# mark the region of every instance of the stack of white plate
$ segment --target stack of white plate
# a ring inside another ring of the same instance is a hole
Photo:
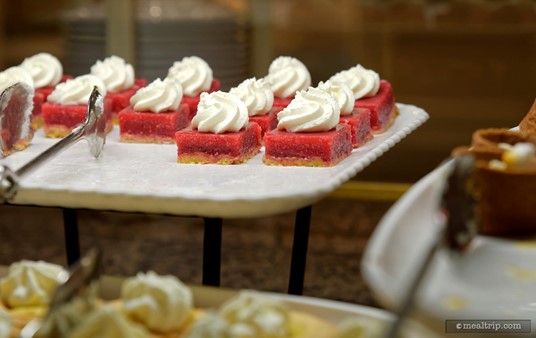
[[[238,20],[235,14],[223,8],[208,4],[202,1],[179,1],[171,0],[147,1],[139,0],[136,22],[136,34],[137,52],[136,77],[146,78],[149,82],[159,77],[164,78],[172,64],[186,56],[200,56],[211,66],[215,78],[220,79],[222,89],[226,90],[236,85],[249,76],[250,70],[250,34],[248,24]],[[87,73],[95,61],[106,56],[105,44],[106,28],[103,8],[93,5],[78,8],[65,14],[66,47],[65,72],[75,75]]]

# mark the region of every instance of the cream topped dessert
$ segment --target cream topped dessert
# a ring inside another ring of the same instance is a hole
[[[62,267],[58,265],[41,261],[30,261],[24,260],[10,265],[7,276],[0,279],[0,296],[2,301],[7,307],[12,308],[26,306],[47,306],[50,302],[54,292],[59,284],[64,282],[68,276],[67,271]]]
[[[295,96],[298,91],[305,90],[311,85],[311,77],[308,69],[302,62],[295,58],[287,56],[280,56],[274,60],[270,65],[266,79],[270,85],[275,96],[279,98],[291,98]]]
[[[135,111],[146,111],[156,113],[177,110],[183,97],[182,87],[177,83],[169,79],[162,80],[158,78],[147,86],[138,90],[130,99],[130,103]]]
[[[290,104],[278,114],[278,118],[279,122],[277,128],[281,130],[285,130],[291,132],[313,132],[328,131],[334,128],[339,123],[340,115],[340,108],[337,102],[332,95],[321,89],[311,87],[306,91],[302,91],[298,92]]]
[[[380,87],[380,77],[374,70],[367,69],[360,65],[357,65],[349,69],[339,72],[331,77],[329,80],[333,82],[340,82],[344,83],[350,87],[354,94],[355,100],[361,99],[362,98],[375,96],[378,92]]]
[[[136,277],[127,279],[122,285],[121,294],[121,298],[123,302],[123,310],[131,319],[144,325],[151,330],[157,332],[164,332],[177,331],[183,327],[192,314],[193,308],[193,298],[192,293],[189,288],[182,283],[179,279],[171,275],[161,276],[153,272],[139,273]]]
[[[130,321],[116,309],[108,304],[97,308],[88,314],[80,324],[69,334],[68,338],[92,338],[96,337],[103,338],[143,338],[148,337],[147,332],[141,327]]]
[[[354,107],[355,97],[353,92],[349,86],[342,82],[333,82],[329,80],[325,82],[320,82],[317,87],[322,90],[332,95],[337,102],[340,108],[340,116],[350,115],[354,111]]]
[[[47,101],[53,103],[64,105],[87,105],[90,96],[95,86],[97,87],[102,96],[106,96],[106,87],[103,81],[94,75],[82,75],[58,84],[53,92],[48,96]]]
[[[172,66],[169,68],[167,77],[174,79],[180,82],[185,96],[197,96],[203,92],[207,92],[211,87],[213,79],[213,73],[208,63],[199,57],[195,56],[191,56],[189,57],[184,57],[182,60],[174,62]]]
[[[124,59],[117,56],[111,56],[102,60],[98,60],[91,68],[91,74],[97,77],[103,81],[106,87],[106,90],[111,93],[116,93],[131,88],[134,84],[134,70],[132,65],[127,63]]]
[[[63,68],[59,60],[54,56],[48,53],[39,53],[25,59],[20,66],[26,70],[32,77],[35,88],[52,87],[56,85],[61,81],[63,74]]]
[[[256,116],[265,115],[269,113],[273,105],[274,99],[274,95],[268,83],[263,79],[250,78],[245,80],[236,87],[232,88],[229,93],[239,97],[247,106],[249,116]]]
[[[248,123],[248,110],[245,103],[239,98],[232,94],[219,91],[211,93],[202,93],[198,107],[197,113],[192,120],[192,128],[196,129],[201,132],[209,132],[218,134],[228,132],[237,132],[244,128]]]

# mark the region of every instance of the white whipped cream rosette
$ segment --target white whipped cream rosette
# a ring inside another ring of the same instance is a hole
[[[106,87],[103,81],[94,75],[82,75],[58,84],[52,93],[48,96],[47,101],[54,103],[65,105],[72,105],[87,104],[90,96],[95,86],[97,87],[101,95],[105,96],[107,92]]]
[[[337,102],[340,108],[340,116],[349,115],[352,113],[354,109],[355,97],[350,87],[344,83],[340,82],[333,82],[328,80],[328,81],[319,83],[318,88],[332,95]]]
[[[241,292],[236,296],[230,299],[221,306],[219,310],[220,315],[230,324],[231,328],[234,332],[240,332],[244,333],[244,337],[288,337],[290,329],[290,314],[280,301],[264,296],[257,292],[245,290]]]
[[[127,279],[122,285],[121,294],[121,298],[123,302],[123,311],[132,319],[141,323],[151,330],[158,332],[168,332],[178,330],[183,326],[191,315],[193,310],[193,296],[191,290],[177,278],[171,275],[161,276],[153,272],[139,273],[136,277]]]
[[[250,78],[245,80],[236,87],[230,89],[230,93],[240,98],[247,105],[249,116],[256,116],[266,115],[272,108],[274,100],[274,95],[268,83],[263,79]]]
[[[208,91],[211,87],[213,79],[213,73],[208,63],[199,57],[195,56],[191,56],[189,57],[184,57],[182,60],[174,62],[172,66],[169,68],[167,78],[175,79],[181,83],[183,89],[184,95],[192,97],[200,94],[200,93]]]
[[[197,113],[192,120],[192,127],[202,132],[222,133],[227,132],[237,132],[246,126],[249,121],[249,117],[247,108],[244,102],[239,98],[232,94],[219,91],[209,93],[202,93],[198,107]]]
[[[11,320],[7,312],[0,308],[0,338],[8,338],[10,337],[11,329]]]
[[[18,82],[24,83],[28,85],[33,91],[34,85],[33,80],[29,72],[25,69],[19,66],[15,66],[8,68],[0,73],[0,93],[10,86]]]
[[[370,97],[376,95],[380,86],[380,79],[379,74],[372,70],[364,68],[360,65],[356,65],[355,67],[339,72],[332,76],[329,80],[333,82],[342,82],[349,86],[353,92],[356,100],[366,97]]]
[[[295,58],[287,56],[281,56],[272,61],[269,67],[268,74],[265,78],[270,85],[275,96],[282,98],[292,98],[298,91],[305,90],[311,85],[311,78],[309,70],[307,68],[302,62]]]
[[[111,56],[102,60],[98,60],[91,68],[90,74],[100,78],[104,83],[108,92],[115,93],[130,88],[134,83],[134,71],[133,66],[120,57],[116,56]]]
[[[336,127],[340,120],[340,108],[337,102],[332,95],[320,89],[311,87],[306,91],[302,91],[298,92],[290,104],[278,114],[278,129],[283,129],[292,132],[314,132],[327,131]]]
[[[67,279],[68,275],[67,271],[62,267],[58,265],[41,261],[30,261],[25,260],[11,264],[8,270],[8,275],[0,280],[0,295],[3,303],[12,308],[24,306],[45,306],[49,304],[57,287]]]
[[[92,338],[96,337],[103,338],[143,338],[148,337],[147,332],[140,326],[128,320],[127,318],[111,305],[106,305],[104,306],[98,307],[88,314],[84,319],[73,331],[69,333],[69,338]]]
[[[177,111],[183,96],[182,88],[180,84],[172,80],[168,79],[162,80],[158,78],[147,86],[138,90],[130,99],[130,103],[133,107],[135,111],[150,111],[156,113],[171,111]]]
[[[39,53],[25,59],[20,66],[26,70],[32,77],[35,88],[52,87],[59,83],[63,75],[63,68],[59,60],[54,56],[48,53]]]

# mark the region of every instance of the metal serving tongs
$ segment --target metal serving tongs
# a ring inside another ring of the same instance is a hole
[[[403,298],[393,323],[389,328],[384,338],[394,338],[398,337],[404,321],[412,310],[418,290],[431,265],[432,260],[437,252],[443,248],[453,252],[462,253],[467,249],[477,233],[477,223],[474,216],[475,203],[474,174],[475,161],[472,155],[468,153],[453,158],[452,169],[448,177],[441,200],[440,211],[442,227],[425,253],[422,263],[418,268]]]
[[[105,121],[103,105],[103,97],[95,86],[89,98],[85,121],[77,127],[68,135],[23,166],[15,171],[4,165],[0,165],[0,202],[9,201],[16,195],[20,178],[28,174],[32,171],[67,147],[84,138],[88,141],[91,154],[96,158],[100,156],[105,143]],[[2,109],[3,105],[2,99],[5,95],[0,96],[0,116],[4,113]],[[21,119],[24,114],[20,114]]]
[[[75,319],[77,315],[74,312],[80,311],[80,305],[86,309],[92,306],[98,286],[98,280],[100,276],[101,260],[101,254],[100,250],[93,248],[85,255],[80,260],[71,270],[69,275],[65,282],[58,286],[51,301],[47,316],[43,319],[34,319],[23,328],[18,338],[48,337],[61,337],[61,333],[72,328],[72,326],[77,324]],[[67,306],[77,300],[80,301],[79,306],[75,311]]]

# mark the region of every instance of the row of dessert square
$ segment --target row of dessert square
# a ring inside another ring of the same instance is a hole
[[[106,96],[107,128],[111,130],[113,116],[120,116],[121,140],[127,142],[173,142],[175,131],[191,125],[200,131],[218,133],[235,131],[223,122],[235,119],[242,122],[239,129],[245,126],[247,120],[257,121],[262,127],[262,133],[277,127],[292,132],[323,132],[334,128],[339,119],[350,124],[354,146],[360,145],[370,138],[369,130],[382,131],[392,121],[395,109],[391,86],[385,81],[380,81],[377,73],[359,66],[338,73],[325,83],[320,83],[318,88],[332,95],[336,102],[330,106],[330,99],[316,98],[327,105],[317,107],[317,111],[304,112],[299,103],[304,97],[312,95],[304,95],[311,84],[311,77],[306,67],[299,60],[289,57],[279,57],[273,61],[265,79],[248,79],[229,92],[244,101],[247,111],[244,115],[244,106],[239,104],[238,115],[233,117],[232,112],[218,111],[207,102],[215,101],[205,94],[206,100],[200,102],[201,93],[214,92],[219,89],[219,82],[212,77],[212,71],[206,62],[197,57],[189,57],[177,62],[169,69],[168,76],[164,81],[158,79],[144,88],[146,81],[134,77],[133,67],[120,58],[113,56],[97,63],[91,67],[91,74],[69,79],[62,74],[61,64],[52,55],[41,53],[25,60],[20,66],[9,69],[0,74],[12,74],[11,78],[22,77],[19,81],[26,80],[23,70],[27,69],[36,88],[34,112],[34,124],[38,125],[43,118],[46,135],[50,137],[63,137],[85,119],[85,103],[94,85]],[[205,110],[196,116],[199,105]],[[359,110],[353,107],[369,108]],[[283,114],[275,114],[283,109]]]

